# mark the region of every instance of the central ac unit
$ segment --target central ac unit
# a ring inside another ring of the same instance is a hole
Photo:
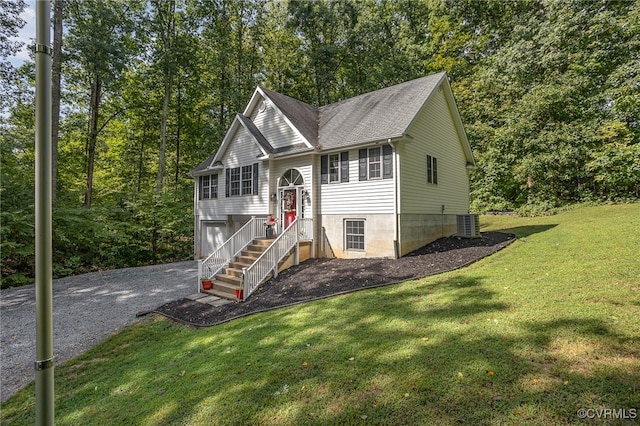
[[[481,237],[480,233],[479,216],[475,214],[465,214],[463,215],[457,215],[457,236],[465,238],[476,238]]]

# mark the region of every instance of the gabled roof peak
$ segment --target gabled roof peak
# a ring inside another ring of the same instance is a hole
[[[276,109],[282,113],[287,121],[293,126],[294,130],[298,131],[309,147],[317,147],[318,131],[318,112],[316,108],[303,102],[285,95],[258,86],[257,91],[261,93],[273,103]]]

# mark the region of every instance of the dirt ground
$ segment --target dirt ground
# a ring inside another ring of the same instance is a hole
[[[153,311],[182,322],[197,326],[210,326],[253,313],[368,288],[395,283],[436,274],[460,268],[496,252],[509,244],[515,239],[515,235],[496,232],[482,233],[482,238],[470,239],[455,237],[442,238],[399,259],[312,259],[280,273],[278,277],[263,284],[245,301],[216,307],[187,299],[183,299],[168,303]]]

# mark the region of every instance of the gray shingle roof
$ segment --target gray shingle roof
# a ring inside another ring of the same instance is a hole
[[[425,103],[431,93],[438,85],[445,74],[439,73],[368,93],[320,108],[319,133],[319,144],[321,149],[341,148],[371,141],[377,141],[402,136]]]
[[[262,148],[263,148],[265,152],[270,153],[274,153],[274,149],[264,136],[255,125],[251,119],[247,117],[242,114],[238,114],[238,117],[246,127],[251,134]]]
[[[206,170],[210,166],[212,161],[215,156],[215,153],[211,155],[206,159],[189,172],[189,175],[191,175],[198,172]]]
[[[317,146],[318,134],[318,112],[316,108],[303,102],[287,96],[262,88],[263,91],[274,103],[305,138],[312,146]]]
[[[432,93],[446,76],[446,73],[438,73],[378,90],[322,107],[318,109],[299,100],[262,88],[263,92],[299,131],[311,145],[321,150],[339,149],[364,143],[384,140],[403,136],[418,113]],[[299,144],[274,149],[251,120],[242,114],[238,114],[240,119],[267,153],[283,156],[312,150],[307,146]],[[213,159],[213,154],[190,173],[206,170]]]

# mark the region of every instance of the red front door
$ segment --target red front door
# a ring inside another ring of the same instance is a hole
[[[284,229],[287,229],[289,226],[295,219],[297,215],[297,198],[297,189],[287,189],[283,191],[282,202],[282,210],[284,217]]]

